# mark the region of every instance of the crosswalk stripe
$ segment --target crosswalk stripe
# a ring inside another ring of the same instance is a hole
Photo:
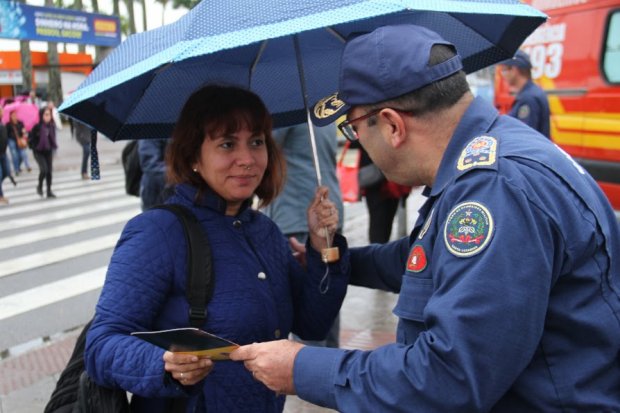
[[[74,297],[102,287],[105,277],[106,267],[104,266],[73,276],[17,293],[0,298],[0,320],[6,319],[38,308]]]
[[[127,221],[140,212],[139,207],[125,211],[83,219],[66,224],[45,229],[41,229],[23,233],[9,237],[0,238],[0,250],[59,237],[67,235],[73,235],[77,233]]]
[[[99,199],[108,198],[112,195],[112,190],[121,189],[125,184],[118,182],[114,182],[106,185],[101,185],[90,188],[83,187],[76,190],[57,192],[55,188],[54,191],[59,198],[50,199],[43,202],[36,202],[22,205],[21,201],[16,203],[12,197],[10,206],[20,205],[19,207],[11,208],[6,208],[0,209],[0,217],[3,217],[41,210],[48,210],[53,207],[57,207],[79,203],[79,201],[88,202]],[[38,200],[42,200],[39,196],[33,194],[30,198]],[[124,191],[114,191],[114,194],[121,195],[125,195]]]
[[[52,223],[52,222],[84,215],[95,217],[97,212],[123,207],[135,207],[140,205],[139,197],[124,197],[121,199],[113,200],[91,204],[83,206],[56,211],[47,212],[29,217],[19,218],[8,221],[8,225],[2,227],[3,230],[11,230],[23,228],[36,225]],[[0,234],[3,232],[0,229]]]
[[[122,169],[108,174],[100,180],[84,180],[79,177],[76,177],[72,175],[61,176],[53,175],[52,184],[53,182],[53,189],[67,185],[76,186],[78,185],[104,183],[113,180],[124,181]],[[17,186],[13,186],[8,179],[4,181],[3,189],[9,194],[17,195],[23,192],[31,192],[31,189],[36,187],[39,178],[35,177],[32,179],[24,179],[16,178]]]
[[[123,184],[122,180],[116,179],[117,180],[97,181],[78,181],[62,184],[53,184],[52,187],[53,192],[58,192],[76,189],[82,189],[92,188],[112,183],[119,184]],[[14,200],[21,198],[32,196],[35,196],[36,192],[36,183],[28,186],[20,185],[20,189],[12,192],[5,191],[7,196]],[[45,185],[42,189],[45,191]]]
[[[30,254],[11,259],[5,260],[0,267],[0,278],[24,271],[30,270],[80,256],[114,247],[119,237],[119,234],[108,235],[70,244],[62,247],[48,249],[42,252]]]

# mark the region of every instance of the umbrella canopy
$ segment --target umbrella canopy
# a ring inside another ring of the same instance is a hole
[[[2,123],[6,124],[9,121],[11,112],[17,111],[16,112],[17,119],[21,121],[24,125],[27,131],[30,131],[35,124],[39,121],[39,108],[34,104],[23,102],[14,102],[4,106],[4,111],[2,117]]]
[[[175,23],[131,36],[109,55],[62,105],[60,111],[91,126],[112,140],[169,137],[184,103],[194,90],[207,83],[216,82],[248,87],[262,98],[272,114],[275,126],[285,126],[307,121],[303,89],[307,90],[307,102],[312,103],[336,90],[338,86],[339,62],[345,39],[353,33],[369,32],[383,25],[412,23],[432,29],[454,44],[462,58],[465,71],[469,73],[511,57],[525,38],[547,18],[544,14],[516,0],[278,0],[259,2],[252,0],[204,0]],[[303,86],[300,80],[300,71],[304,76]]]

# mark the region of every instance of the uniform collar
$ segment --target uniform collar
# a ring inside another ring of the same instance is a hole
[[[466,145],[473,139],[478,136],[483,135],[487,132],[499,116],[498,111],[489,103],[482,98],[476,97],[471,103],[458,124],[442,158],[433,187],[430,190],[430,196],[438,196],[459,172],[456,168],[458,159]]]

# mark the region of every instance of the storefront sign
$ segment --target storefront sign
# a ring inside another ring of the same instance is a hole
[[[120,23],[118,17],[58,8],[30,6],[13,0],[0,0],[0,36],[14,39],[74,43],[107,46],[117,46],[120,42]]]

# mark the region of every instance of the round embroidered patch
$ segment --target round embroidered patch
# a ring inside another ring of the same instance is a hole
[[[517,117],[520,119],[525,119],[529,117],[531,111],[529,105],[525,104],[519,108],[517,113]]]
[[[444,230],[444,239],[447,249],[454,255],[460,257],[469,257],[478,254],[487,247],[493,235],[494,228],[494,224],[492,216],[489,210],[484,206],[477,202],[468,201],[460,204],[453,208],[447,218]]]
[[[407,261],[407,270],[414,272],[419,272],[425,269],[427,264],[427,260],[424,249],[421,245],[415,245],[411,251],[409,257]]]

